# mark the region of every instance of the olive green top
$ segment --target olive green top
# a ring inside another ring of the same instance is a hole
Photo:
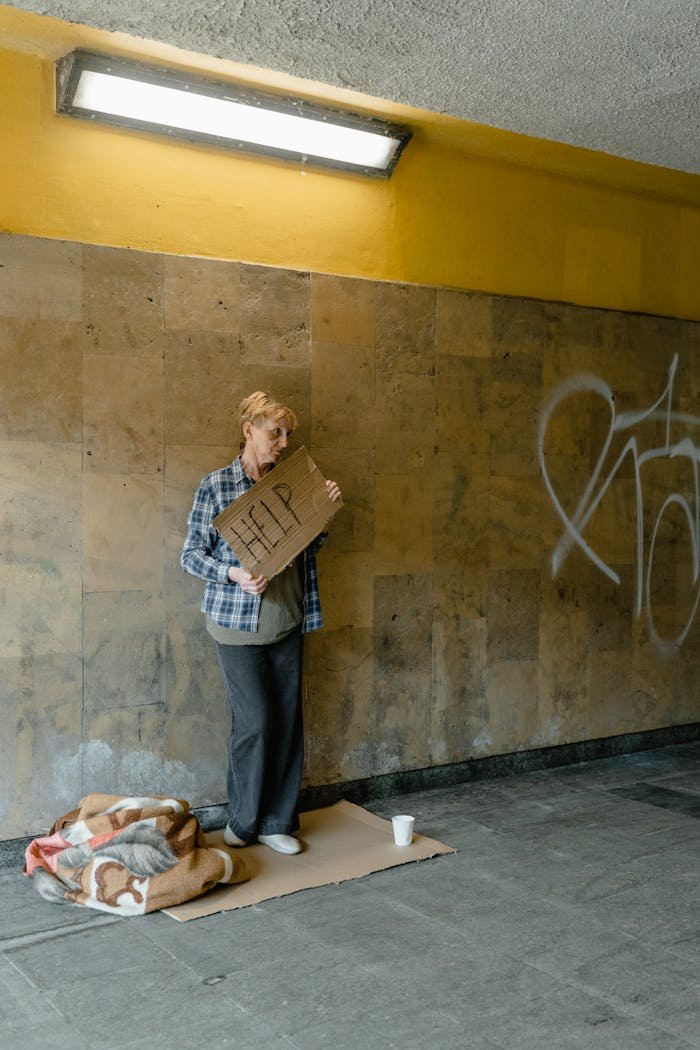
[[[303,617],[303,588],[297,560],[281,573],[271,579],[261,601],[257,632],[238,630],[221,626],[207,614],[206,626],[209,633],[219,644],[230,645],[255,645],[270,644],[280,640],[302,623]]]

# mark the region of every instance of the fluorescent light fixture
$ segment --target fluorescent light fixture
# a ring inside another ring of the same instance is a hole
[[[57,62],[57,113],[207,144],[370,175],[389,177],[412,134],[409,130],[376,118],[335,110],[301,99],[258,92],[238,85],[77,49]]]

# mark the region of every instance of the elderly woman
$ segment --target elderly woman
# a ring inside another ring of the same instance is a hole
[[[315,557],[324,537],[314,540],[293,563],[274,578],[254,577],[243,568],[230,547],[218,534],[212,523],[218,514],[273,469],[298,422],[293,411],[259,390],[243,400],[240,407],[241,451],[231,464],[205,476],[196,492],[180,561],[186,571],[207,581],[202,604],[208,631],[214,640],[231,711],[231,729],[228,742],[227,788],[229,811],[224,837],[229,846],[243,846],[258,840],[281,854],[299,853],[297,806],[303,762],[303,738],[301,698],[302,634],[322,626]],[[329,497],[335,501],[341,497],[337,483],[326,481]]]

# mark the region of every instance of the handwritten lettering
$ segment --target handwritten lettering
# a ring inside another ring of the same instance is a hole
[[[259,560],[265,555],[269,554],[283,541],[293,528],[293,523],[302,524],[291,506],[292,489],[284,482],[272,487],[272,494],[263,499],[249,509],[246,514],[235,518],[229,523],[227,528],[230,535],[237,538],[252,558]]]
[[[289,512],[294,518],[297,524],[301,526],[301,522],[295,513],[291,506],[292,489],[287,483],[280,482],[280,483],[273,485],[273,490]]]

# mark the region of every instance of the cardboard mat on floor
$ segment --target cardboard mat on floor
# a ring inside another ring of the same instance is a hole
[[[165,910],[165,914],[181,922],[219,912],[247,906],[309,888],[338,883],[399,865],[427,859],[442,854],[455,853],[456,849],[416,833],[412,845],[399,847],[394,844],[391,821],[385,820],[352,803],[342,801],[332,806],[301,814],[299,838],[306,848],[295,856],[283,856],[260,844],[248,846],[240,853],[251,876],[248,882],[230,886],[222,885],[201,897]],[[208,843],[214,847],[222,842],[223,831],[207,834]]]

